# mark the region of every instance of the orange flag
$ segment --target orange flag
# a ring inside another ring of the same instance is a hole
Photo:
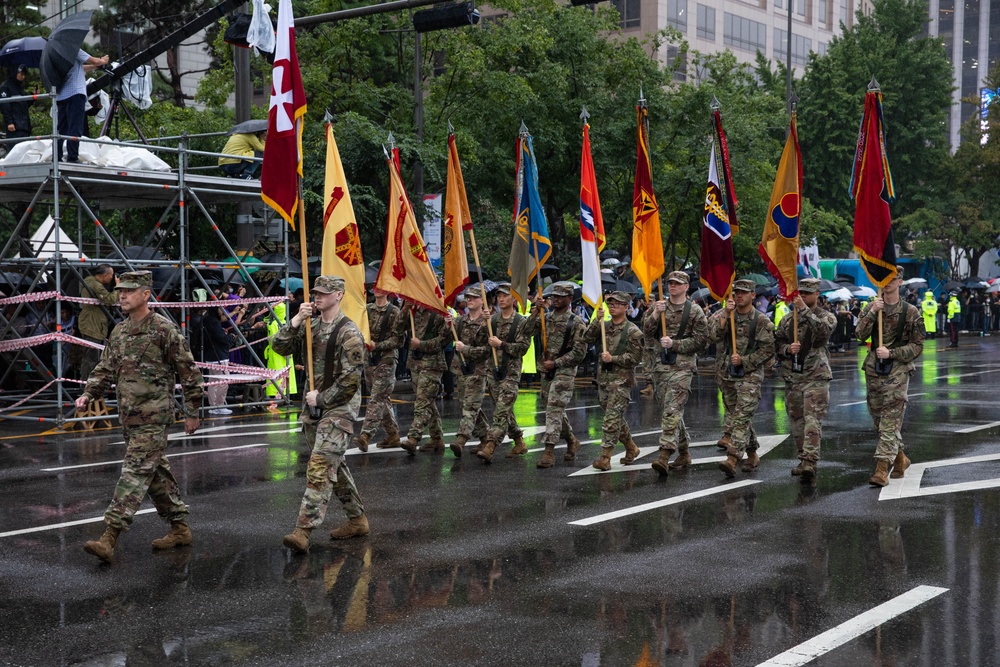
[[[468,263],[464,240],[464,231],[472,229],[471,217],[454,134],[450,133],[448,140],[449,153],[448,160],[446,204],[444,227],[444,300],[447,305],[451,305],[469,282]]]
[[[645,100],[640,100],[637,110],[637,158],[633,200],[633,220],[632,269],[642,286],[647,300],[651,297],[651,285],[662,276],[665,267],[658,206],[653,190],[651,175],[651,162],[649,152],[648,123],[648,111]]]
[[[413,303],[446,316],[448,312],[445,306],[442,293],[428,260],[425,244],[417,226],[411,205],[405,192],[398,170],[391,159],[387,161],[390,171],[390,185],[389,210],[385,251],[374,287],[388,293],[394,293]]]

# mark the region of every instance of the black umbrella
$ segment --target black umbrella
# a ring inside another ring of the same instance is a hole
[[[8,41],[0,50],[0,64],[11,70],[19,65],[35,68],[39,67],[43,50],[47,40],[43,37],[24,37]]]
[[[46,91],[54,87],[61,87],[67,75],[77,61],[77,56],[86,37],[90,31],[92,11],[84,11],[72,15],[60,22],[52,32],[44,47],[39,67]]]
[[[474,280],[478,282],[479,278],[479,272],[474,262],[468,262],[468,271],[470,280]],[[485,280],[489,277],[485,269],[482,273],[483,280]]]
[[[255,133],[266,131],[268,127],[268,119],[250,119],[252,120],[245,121],[234,126],[227,132],[228,135],[239,134],[257,134]]]
[[[948,291],[954,290],[958,290],[963,288],[963,284],[959,282],[955,281],[950,281],[943,285],[942,289]]]
[[[365,266],[365,284],[371,284],[376,282],[379,272],[380,268],[369,266]]]
[[[280,264],[283,266],[287,264],[289,274],[297,274],[301,275],[302,271],[301,262],[297,259],[290,256],[286,258],[284,254],[276,253],[268,253],[259,258],[262,263],[271,264]],[[273,269],[272,267],[271,271],[282,273],[282,269]]]
[[[820,279],[820,284],[819,286],[820,292],[832,291],[840,288],[842,285],[826,279]]]
[[[127,246],[122,249],[122,255],[129,260],[156,259],[165,259],[165,256],[156,249],[152,247],[144,246]],[[117,252],[113,252],[104,256],[105,259],[117,259],[121,256]]]
[[[620,253],[616,250],[612,249],[608,249],[600,252],[600,257],[602,260],[608,258],[615,258],[619,257]]]
[[[632,283],[628,281],[622,280],[617,280],[615,284],[614,290],[624,292],[630,295],[636,295],[638,292],[638,287]]]
[[[611,283],[613,284],[617,282],[617,279],[615,275],[611,273],[601,273],[601,279],[602,283]]]
[[[13,272],[0,271],[0,285],[4,286],[0,287],[0,291],[4,292],[8,297],[18,291],[24,291],[31,285],[32,279],[25,275]]]
[[[542,277],[551,276],[558,276],[560,271],[560,270],[557,266],[550,264],[544,264],[539,271]]]

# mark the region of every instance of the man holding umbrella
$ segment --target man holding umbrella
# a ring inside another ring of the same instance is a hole
[[[77,54],[75,62],[57,89],[56,99],[58,112],[58,134],[63,136],[78,137],[85,135],[86,116],[85,114],[87,97],[85,72],[90,72],[98,67],[108,65],[110,58],[106,55],[100,58],[91,56],[81,49]],[[79,141],[69,141],[66,149],[67,161],[71,163],[78,163]],[[62,160],[62,141],[59,141],[57,150],[59,159]]]
[[[0,112],[3,118],[3,125],[8,139],[29,137],[31,130],[29,111],[29,107],[33,104],[32,100],[13,102],[7,102],[0,104]],[[23,85],[26,77],[27,65],[21,64],[15,67],[11,66],[9,77],[0,87],[0,98],[22,97],[26,95]],[[7,143],[8,150],[18,142]]]
[[[265,144],[267,125],[267,119],[247,121],[236,126],[231,131],[231,135],[222,152],[227,156],[219,158],[218,163],[220,169],[227,177],[251,180],[255,177],[255,173],[261,163],[250,160],[244,160],[239,157],[251,158],[263,156]]]

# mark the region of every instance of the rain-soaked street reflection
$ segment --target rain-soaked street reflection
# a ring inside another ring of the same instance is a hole
[[[727,482],[712,462],[661,479],[647,467],[583,476],[599,445],[586,443],[576,461],[537,470],[538,450],[517,461],[498,455],[489,467],[473,457],[372,451],[348,455],[373,530],[369,538],[330,543],[324,534],[344,520],[336,502],[305,556],[292,556],[280,539],[294,524],[308,459],[290,413],[211,419],[193,438],[173,433],[171,467],[191,508],[192,546],[154,553],[148,543],[164,531],[154,512],[138,515],[110,566],[97,566],[80,545],[95,536],[124,452],[120,430],[22,435],[28,427],[5,423],[0,458],[0,608],[3,620],[0,665],[638,665],[689,666],[758,665],[827,633],[837,635],[826,650],[792,665],[1000,665],[1000,593],[996,573],[1000,508],[1000,413],[996,401],[1000,342],[970,343],[947,353],[930,340],[911,383],[904,437],[918,474],[911,489],[869,487],[874,440],[856,353],[833,356],[834,377],[817,484],[805,487],[788,473],[795,461],[791,438],[764,455],[759,470]],[[697,376],[687,417],[695,459],[713,457],[722,421],[721,402],[711,374]],[[768,378],[754,428],[762,437],[788,434],[781,384]],[[570,420],[583,441],[600,438],[596,391],[581,377]],[[652,400],[634,391],[628,417],[640,448],[656,445],[657,411]],[[533,449],[542,417],[535,393],[525,392],[515,407]],[[878,617],[870,629],[851,634],[851,620],[929,589],[945,589]],[[446,433],[454,432],[459,416],[456,402],[442,402]],[[639,512],[634,508],[686,494],[692,499]],[[585,526],[571,523],[614,512],[616,517]],[[400,421],[409,423],[410,404],[397,405]]]

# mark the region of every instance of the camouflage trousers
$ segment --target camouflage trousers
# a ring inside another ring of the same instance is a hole
[[[892,373],[886,376],[879,376],[865,368],[867,391],[867,403],[878,437],[875,459],[892,462],[899,451],[904,449],[901,430],[907,402],[907,395],[909,380],[909,373],[905,372]]]
[[[502,380],[496,380],[491,371],[487,376],[487,384],[495,405],[492,421],[488,436],[498,444],[503,440],[505,434],[513,439],[522,437],[523,432],[518,425],[513,412],[513,407],[518,395],[520,374],[509,374]]]
[[[690,439],[683,419],[685,407],[690,395],[693,371],[689,369],[682,369],[661,364],[657,356],[651,373],[654,384],[654,396],[661,409],[661,422],[662,432],[659,439],[660,449],[671,451],[679,450],[683,452],[688,451]]]
[[[307,441],[312,444],[312,452],[306,468],[306,487],[302,500],[296,527],[314,529],[323,523],[331,496],[335,494],[343,506],[348,519],[360,516],[364,513],[364,507],[344,455],[350,440],[351,432],[344,429],[353,426],[348,421],[328,412],[317,422],[307,419],[302,420]]]
[[[459,375],[457,377],[459,399],[462,409],[462,415],[457,434],[468,439],[473,437],[481,439],[485,438],[489,428],[489,424],[482,409],[482,404],[485,396],[486,382],[486,375]]]
[[[744,378],[734,379],[726,373],[716,375],[722,395],[725,411],[725,420],[724,433],[730,436],[732,443],[731,451],[740,455],[747,451],[756,451],[759,446],[753,426],[752,420],[761,399],[762,373],[748,373]]]
[[[369,397],[367,405],[365,418],[361,428],[361,434],[372,438],[380,421],[388,437],[398,436],[399,428],[393,414],[391,403],[391,396],[395,383],[396,361],[389,363],[380,363],[374,366],[369,365],[365,367],[365,378],[369,391]]]
[[[166,456],[167,442],[166,425],[158,424],[124,426],[124,435],[127,446],[120,477],[116,485],[113,498],[105,514],[105,521],[109,526],[127,531],[147,492],[153,502],[159,516],[169,522],[186,521],[189,508],[180,500],[177,483],[171,472]]]
[[[626,379],[599,380],[599,401],[603,411],[602,432],[602,448],[613,448],[617,443],[625,441],[631,434],[625,418],[625,412],[630,401],[631,386]]]
[[[443,432],[440,415],[436,403],[443,371],[439,370],[432,370],[422,369],[412,373],[412,379],[414,386],[415,398],[412,421],[407,437],[419,442],[425,429],[428,430],[431,439],[439,440],[443,438]]]
[[[800,460],[817,462],[820,457],[821,433],[821,423],[828,409],[829,403],[829,380],[812,380],[814,381],[786,382],[785,400],[787,413],[791,421],[791,429]]]
[[[541,373],[541,389],[540,394],[545,402],[545,432],[542,444],[555,444],[561,439],[569,441],[573,434],[566,413],[566,409],[572,400],[575,384],[576,371],[574,367],[571,371],[563,370],[557,370],[552,380],[547,379],[544,369]]]

